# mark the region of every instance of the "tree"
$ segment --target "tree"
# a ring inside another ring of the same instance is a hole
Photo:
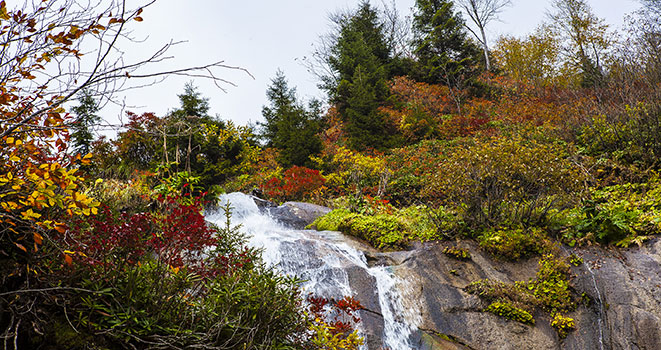
[[[331,102],[335,103],[342,118],[346,125],[350,146],[355,149],[361,150],[370,148],[383,149],[392,145],[392,129],[378,109],[389,96],[387,82],[390,76],[391,49],[385,37],[383,26],[375,9],[367,2],[362,2],[358,9],[352,14],[344,17],[339,21],[341,28],[327,59],[333,75],[327,78],[324,87],[328,90]]]
[[[20,1],[23,7],[15,9],[8,8],[5,1],[0,1],[0,114],[0,275],[3,281],[0,291],[2,330],[3,336],[13,335],[15,345],[20,335],[29,336],[24,325],[41,318],[42,306],[36,301],[51,298],[42,295],[38,288],[49,283],[47,273],[66,262],[66,247],[58,243],[66,230],[65,221],[74,216],[82,217],[97,214],[100,203],[88,195],[83,188],[84,180],[77,170],[81,165],[89,164],[91,156],[67,155],[68,130],[72,120],[62,106],[87,88],[104,101],[112,99],[114,93],[149,83],[168,74],[191,74],[195,72],[220,82],[212,72],[227,66],[217,63],[165,72],[142,73],[144,68],[163,60],[170,44],[166,45],[145,60],[124,62],[119,47],[130,41],[129,26],[142,21],[142,8],[129,9],[124,1],[84,2],[74,0]],[[46,255],[53,263],[37,273],[34,264]],[[47,253],[42,247],[49,246]],[[65,259],[55,263],[56,258]]]
[[[181,118],[182,117],[192,116],[201,117],[208,117],[209,105],[209,99],[201,96],[201,93],[197,91],[197,87],[195,87],[192,81],[185,84],[184,89],[184,93],[177,95],[180,102],[180,107],[172,112],[171,115]]]
[[[492,21],[497,18],[498,14],[507,6],[511,5],[511,0],[458,0],[458,4],[462,6],[472,21],[477,27],[480,32],[479,35],[467,26],[468,29],[473,33],[475,37],[481,44],[483,49],[486,68],[487,71],[491,70],[491,65],[489,55],[489,49],[487,39],[485,32],[485,27]]]
[[[612,43],[608,29],[608,25],[604,23],[604,20],[597,17],[585,0],[554,0],[553,5],[555,12],[549,15],[552,22],[552,27],[555,33],[562,41],[562,49],[565,55],[567,64],[581,74],[581,86],[586,87],[593,87],[602,83],[604,78],[604,72],[603,67]]]
[[[521,39],[513,37],[502,37],[497,40],[493,54],[496,64],[503,74],[521,82],[530,83],[537,87],[543,87],[558,84],[564,84],[568,78],[562,69],[562,63],[560,53],[560,44],[556,36],[550,34],[547,26],[542,25],[534,32]]]
[[[465,77],[470,77],[476,73],[476,67],[479,63],[479,49],[467,36],[464,26],[464,22],[459,13],[454,12],[452,0],[416,0],[416,8],[413,23],[414,38],[413,43],[414,51],[420,66],[422,81],[433,84],[441,83],[450,86],[455,86]]]
[[[262,127],[261,136],[267,146],[278,149],[279,153],[278,161],[286,167],[294,166],[311,166],[310,156],[319,153],[322,147],[320,139],[317,134],[321,131],[321,107],[319,102],[315,100],[311,101],[309,108],[304,108],[297,100],[295,87],[290,89],[283,72],[279,70],[267,91],[267,96],[270,102],[270,106],[263,106],[262,113],[266,122],[258,124]]]
[[[91,129],[92,127],[100,122],[101,118],[96,114],[99,110],[99,107],[89,89],[82,89],[78,97],[79,105],[72,108],[72,112],[76,115],[71,127],[73,130],[71,137],[74,150],[77,154],[85,155],[89,153],[91,148],[91,144],[94,139]]]

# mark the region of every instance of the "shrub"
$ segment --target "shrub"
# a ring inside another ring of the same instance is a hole
[[[634,107],[627,106],[623,112],[616,112],[609,115],[600,115],[593,118],[591,124],[583,128],[578,139],[590,154],[597,156],[603,154],[616,160],[629,164],[634,164],[643,169],[651,168],[659,170],[660,164],[658,160],[661,155],[661,107],[658,103],[648,104],[640,103]]]
[[[429,213],[435,210],[419,206],[397,210],[391,207],[385,207],[380,210],[371,211],[373,215],[354,213],[346,209],[336,209],[325,215],[316,219],[310,226],[318,230],[340,231],[366,240],[375,247],[380,248],[396,249],[405,247],[410,240],[417,240],[426,241],[440,238],[438,231],[438,227]],[[440,208],[437,212],[443,213]]]
[[[549,248],[550,242],[546,236],[543,229],[533,227],[531,228],[501,229],[492,228],[486,231],[479,237],[480,246],[487,251],[498,256],[511,260],[516,260],[538,254],[541,254]]]
[[[552,313],[557,312],[565,312],[571,310],[576,306],[572,298],[569,283],[569,276],[570,270],[569,266],[565,260],[557,258],[551,254],[546,254],[539,262],[539,269],[534,281],[529,282],[528,287],[534,296],[539,300],[542,307],[547,311]]]
[[[307,299],[309,304],[308,310],[313,320],[309,327],[311,333],[311,342],[315,349],[340,350],[340,349],[351,350],[357,350],[360,346],[364,344],[364,339],[358,335],[356,327],[360,319],[357,315],[358,310],[362,309],[360,302],[351,297],[345,297],[339,300],[330,300],[326,298],[309,295]]]
[[[582,206],[583,220],[579,221],[574,227],[575,232],[580,236],[592,235],[600,242],[605,243],[615,242],[625,246],[634,241],[636,236],[646,234],[653,234],[661,231],[661,212],[658,208],[661,204],[661,183],[655,174],[648,182],[639,184],[626,184],[610,186],[596,190],[592,190],[590,199],[585,201]]]
[[[123,347],[140,347],[146,343],[161,347],[218,346],[222,344],[231,348],[296,348],[306,341],[308,320],[303,315],[297,280],[280,275],[262,262],[258,251],[245,247],[245,237],[229,224],[230,207],[224,207],[229,218],[224,228],[211,227],[205,222],[200,202],[193,199],[161,198],[155,212],[121,213],[114,208],[104,207],[96,217],[72,223],[67,234],[70,250],[66,251],[60,279],[65,280],[72,291],[65,290],[56,298],[65,298],[67,302],[66,315],[76,329],[98,336],[100,342],[108,341]]]
[[[541,143],[531,138],[527,139],[521,136],[477,140],[462,147],[457,147],[443,160],[437,164],[435,174],[429,178],[429,182],[423,192],[441,194],[443,202],[456,206],[466,206],[463,214],[465,222],[473,227],[491,226],[505,222],[531,224],[541,223],[545,220],[550,209],[570,203],[575,202],[577,194],[581,192],[584,174],[568,158],[567,147],[561,143]]]
[[[408,240],[406,227],[395,217],[387,215],[381,215],[369,216],[358,214],[350,214],[339,224],[338,231],[364,239],[377,248],[403,248],[406,244]]]
[[[295,166],[283,172],[282,178],[273,177],[261,186],[262,190],[269,198],[280,201],[293,200],[302,200],[311,198],[315,191],[319,190],[324,185],[325,181],[318,170],[309,169],[304,167]]]

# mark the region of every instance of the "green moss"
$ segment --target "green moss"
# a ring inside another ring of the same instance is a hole
[[[508,303],[504,302],[494,302],[488,306],[485,310],[486,311],[505,318],[525,324],[534,325],[535,321],[532,315],[528,312],[522,309],[515,307]]]
[[[349,212],[349,210],[343,209],[336,209],[327,214],[316,219],[308,228],[314,228],[320,231],[338,231],[341,223],[349,216],[356,215]]]
[[[339,231],[367,240],[373,245],[378,248],[401,248],[405,246],[407,242],[407,232],[406,228],[396,217],[388,215],[383,215],[367,216],[359,214],[353,214],[344,218],[338,227]]]
[[[540,254],[547,250],[550,244],[546,235],[542,229],[538,228],[519,228],[515,229],[491,229],[483,233],[479,238],[480,246],[487,251],[495,255],[511,260],[516,260],[538,254]]]

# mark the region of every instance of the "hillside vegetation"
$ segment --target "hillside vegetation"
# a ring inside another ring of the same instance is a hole
[[[80,60],[82,39],[119,35],[124,25],[142,21],[141,10],[79,18],[46,0],[47,6],[13,10],[0,1],[0,42],[4,48],[0,54],[0,329],[5,348],[82,349],[271,349],[354,349],[363,342],[354,329],[360,304],[349,297],[340,301],[300,294],[299,281],[279,275],[261,260],[260,252],[246,246],[246,237],[228,223],[232,208],[225,207],[227,226],[211,227],[202,215],[222,191],[256,192],[273,202],[307,201],[331,207],[333,211],[312,224],[319,230],[340,230],[384,250],[407,249],[413,242],[472,239],[489,253],[506,260],[540,257],[536,280],[511,284],[485,280],[473,283],[468,290],[492,303],[484,310],[530,325],[535,306],[548,313],[561,338],[575,327],[567,315],[576,305],[569,292],[568,262],[558,256],[557,245],[641,245],[661,230],[661,30],[659,1],[644,0],[640,11],[629,16],[626,35],[618,36],[593,13],[585,0],[555,0],[548,22],[524,37],[501,37],[489,47],[484,36],[471,36],[457,5],[449,0],[417,0],[411,25],[366,1],[332,17],[332,28],[310,64],[327,96],[327,101],[302,101],[281,71],[266,92],[270,104],[263,108],[264,121],[255,126],[240,126],[210,115],[208,100],[190,82],[179,97],[179,106],[166,115],[127,113],[128,122],[113,140],[94,137],[104,87],[117,77],[112,69],[83,74],[64,91],[55,81],[38,81],[57,60]],[[459,246],[444,253],[459,259],[471,259]],[[67,112],[62,103],[77,98],[77,105]]]

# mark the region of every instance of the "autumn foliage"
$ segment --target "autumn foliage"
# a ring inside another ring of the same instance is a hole
[[[321,175],[319,171],[303,167],[295,166],[283,172],[282,178],[274,177],[265,182],[262,186],[263,192],[270,198],[280,201],[309,198],[325,183],[325,179]]]

